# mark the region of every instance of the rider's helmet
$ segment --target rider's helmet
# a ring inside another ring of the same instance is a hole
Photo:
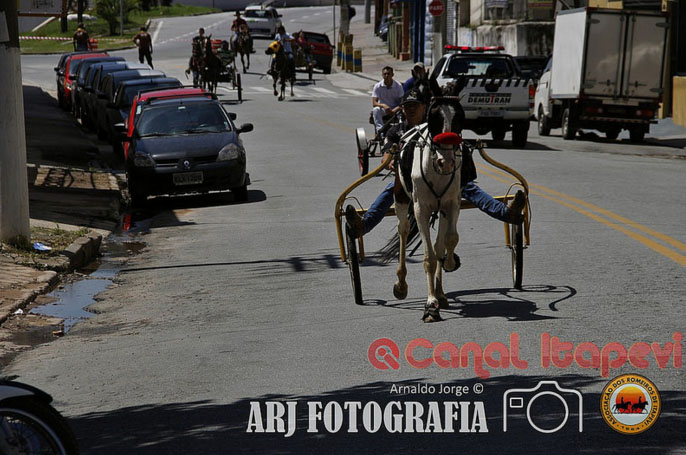
[[[281,44],[277,41],[273,41],[269,46],[269,47],[273,52],[274,54],[278,53],[281,48]]]

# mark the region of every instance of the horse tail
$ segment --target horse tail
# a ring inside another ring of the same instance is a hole
[[[386,264],[398,259],[399,251],[400,251],[400,241],[397,229],[393,236],[379,251],[380,259],[382,263]],[[410,205],[408,216],[408,218],[410,225],[407,242],[407,251],[414,251],[410,249],[415,245],[419,246],[420,242],[419,232],[415,216],[414,215],[412,205]],[[407,256],[411,255],[409,252]]]

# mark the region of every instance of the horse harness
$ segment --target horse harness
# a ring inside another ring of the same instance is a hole
[[[449,172],[444,172],[439,169],[437,165],[438,155],[437,146],[431,139],[427,140],[428,130],[428,124],[424,123],[409,130],[402,136],[400,141],[402,145],[399,161],[399,171],[408,192],[413,192],[413,187],[411,177],[412,164],[415,146],[419,145],[420,155],[420,170],[422,179],[437,200],[438,204],[438,211],[440,211],[442,197],[444,196],[452,184],[454,180],[457,167],[453,167],[453,170]],[[428,144],[430,152],[430,159],[435,172],[440,175],[450,175],[450,180],[440,193],[434,187],[433,183],[428,180],[424,172],[423,161],[423,157],[424,149]],[[462,157],[460,149],[456,147],[455,152],[455,157]]]

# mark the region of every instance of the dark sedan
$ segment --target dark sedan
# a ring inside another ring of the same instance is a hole
[[[151,99],[141,106],[141,112],[132,135],[124,139],[130,143],[126,163],[129,193],[134,206],[142,204],[149,195],[174,194],[230,189],[238,201],[246,201],[249,176],[246,170],[246,153],[238,134],[251,131],[254,127],[249,123],[236,128],[216,97],[206,97]]]

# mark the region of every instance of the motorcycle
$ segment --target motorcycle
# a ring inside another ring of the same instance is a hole
[[[14,381],[0,380],[0,454],[5,455],[51,454],[58,455],[79,455],[79,449],[75,436],[65,420],[51,405],[52,397],[48,394],[34,387]]]

